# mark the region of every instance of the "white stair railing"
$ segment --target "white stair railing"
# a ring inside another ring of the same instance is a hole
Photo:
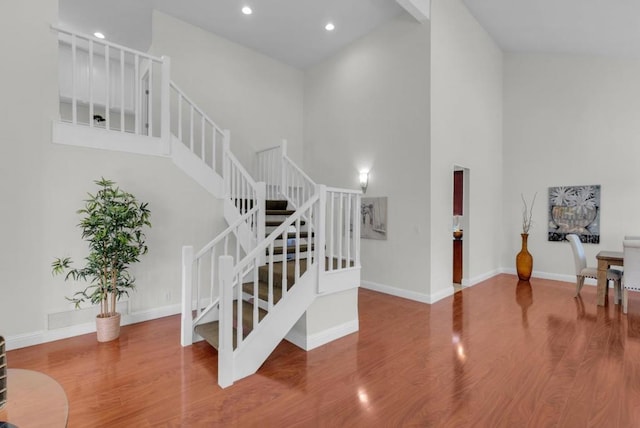
[[[259,207],[256,216],[246,217],[244,222],[246,230],[239,228],[234,232],[245,251],[251,250],[264,235],[264,203],[265,197],[261,185],[255,182],[251,176],[244,168],[230,150],[230,132],[221,128],[200,109],[174,82],[170,82],[171,92],[171,133],[213,172],[222,177],[224,181],[224,193],[226,202],[223,215],[229,224],[234,224],[239,217],[243,216],[254,207]]]
[[[272,200],[278,200],[284,198],[282,182],[282,160],[286,147],[286,143],[284,142],[280,145],[268,148],[257,152],[256,156],[257,162],[257,180],[265,183],[266,187],[266,198]]]
[[[360,268],[360,232],[362,219],[361,214],[361,191],[333,188],[324,188],[325,195],[324,238],[325,243],[324,254],[327,259],[326,271],[331,272],[354,268]]]
[[[186,346],[193,343],[193,329],[201,320],[217,303],[220,291],[218,284],[219,274],[219,259],[223,256],[231,256],[237,260],[244,258],[247,254],[237,238],[244,223],[258,221],[258,207],[256,206],[241,216],[223,232],[194,255],[192,246],[183,246],[182,257],[182,294],[181,345]]]
[[[261,323],[268,322],[269,317],[276,315],[280,306],[286,304],[289,293],[304,273],[312,269],[319,259],[317,251],[319,246],[314,250],[309,244],[304,251],[301,247],[300,239],[296,239],[293,260],[281,262],[280,274],[276,274],[276,262],[275,241],[281,239],[285,241],[291,227],[299,231],[304,217],[310,220],[309,230],[315,231],[314,222],[321,211],[317,192],[292,215],[278,227],[251,252],[239,262],[233,263],[233,259],[227,255],[219,258],[220,293],[219,352],[218,382],[221,387],[227,387],[239,378],[236,374],[247,371],[234,367],[239,353],[243,351],[244,344],[255,336]],[[259,295],[260,267],[266,253],[267,276],[266,281],[268,287],[266,307],[267,313],[260,318],[261,300]],[[255,355],[256,369],[272,351],[287,331],[283,331],[283,336],[266,345],[266,350],[263,355]],[[247,325],[243,319],[244,309],[249,305],[252,315]],[[274,290],[276,287],[281,289],[281,297],[276,302]],[[232,321],[233,305],[236,305],[236,321]],[[301,263],[305,259],[305,272],[302,271]],[[245,288],[246,284],[250,284],[250,293]],[[283,250],[286,261],[286,245]],[[233,332],[235,327],[235,348]]]
[[[227,138],[224,143],[223,156],[223,172],[226,200],[224,212],[225,218],[230,223],[254,208],[258,207],[256,221],[245,221],[246,231],[240,230],[237,236],[242,246],[248,251],[254,248],[260,240],[265,238],[265,183],[256,183],[251,176],[232,153],[229,147],[229,141]]]
[[[169,138],[169,119],[168,115],[170,63],[169,59],[165,57],[160,58],[84,34],[72,31],[56,26],[51,26],[59,34],[59,80],[61,107],[61,120],[72,124],[153,137]]]
[[[170,86],[170,102],[171,132],[177,139],[214,172],[223,177],[222,156],[222,149],[229,146],[230,134],[228,130],[224,130],[220,127],[199,108],[172,80]]]
[[[295,164],[287,155],[287,144],[285,140],[280,145],[263,150],[257,153],[257,172],[258,180],[266,183],[267,193],[268,199],[286,199],[292,206],[296,208],[303,205],[315,193],[316,187],[316,183]]]

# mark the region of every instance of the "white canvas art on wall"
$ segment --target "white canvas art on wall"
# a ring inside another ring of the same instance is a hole
[[[363,197],[361,200],[361,237],[364,239],[368,239],[387,240],[387,197]]]

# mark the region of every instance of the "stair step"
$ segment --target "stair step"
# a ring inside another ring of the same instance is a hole
[[[316,235],[312,232],[310,235],[308,231],[301,231],[299,232],[299,236],[301,239],[305,239],[309,237],[310,236],[314,236]],[[295,239],[296,237],[296,232],[289,232],[287,235],[287,239]],[[267,236],[268,236],[268,234],[264,235]]]
[[[268,227],[276,227],[281,225],[286,220],[266,220],[264,224]],[[301,220],[300,223],[301,226],[305,225],[306,223],[305,221]]]
[[[266,205],[265,209],[268,211],[271,210],[286,210],[288,205],[288,201],[284,200],[266,200]]]
[[[280,255],[284,253],[283,248],[282,246],[276,247],[274,245],[274,249],[273,254],[276,255]],[[296,247],[295,246],[287,246],[287,255],[291,255],[295,254]],[[300,247],[300,253],[302,253],[306,252],[308,248],[308,244],[301,244]],[[265,254],[269,255],[268,249],[267,249]],[[314,246],[312,244],[312,251]]]
[[[274,304],[280,300],[282,296],[282,284],[283,262],[274,262],[273,271],[274,273],[273,284]],[[268,301],[268,284],[269,266],[266,265],[259,268],[258,294],[259,300]],[[287,264],[287,271],[288,275],[287,280],[287,290],[291,289],[295,282],[295,261],[289,261]],[[253,295],[253,282],[243,283],[243,291],[247,294]],[[307,263],[305,259],[300,259],[300,277],[306,272],[307,267]]]
[[[274,285],[281,286],[283,274],[285,271],[287,275],[287,283],[292,285],[295,281],[295,260],[291,260],[284,264],[281,262],[274,262],[273,267]],[[269,264],[259,267],[258,271],[259,273],[259,281],[268,284],[269,274]],[[300,259],[300,276],[302,276],[307,269],[307,259]],[[283,266],[286,265],[286,268]]]
[[[268,283],[263,282],[259,281],[258,286],[258,298],[263,301],[268,302]],[[273,293],[273,304],[277,303],[282,297],[282,293],[281,282],[274,282]],[[249,282],[243,284],[243,292],[247,294],[253,295],[253,283]],[[287,289],[289,290],[293,284],[287,283]]]
[[[288,205],[288,201],[284,200],[265,200],[265,211],[290,211],[287,209]],[[241,198],[231,199],[236,207],[245,207],[249,209],[253,208],[254,203],[254,199]]]
[[[211,345],[215,348],[219,350],[219,321],[215,321],[198,325],[194,329],[196,333],[202,337]],[[243,335],[245,337],[251,332],[253,321],[253,302],[243,301],[242,309],[243,313],[242,315]],[[237,305],[234,301],[233,310],[233,322],[235,327],[237,316]],[[233,348],[235,349],[237,345],[237,340],[236,329],[234,326],[233,343]],[[268,312],[259,308],[259,320],[262,320]]]
[[[282,209],[267,209],[265,212],[266,215],[276,215],[289,216],[295,213],[295,210]]]

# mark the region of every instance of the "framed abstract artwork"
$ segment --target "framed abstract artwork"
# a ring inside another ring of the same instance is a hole
[[[361,200],[361,238],[366,239],[387,240],[387,197],[363,197]]]
[[[583,186],[562,186],[549,188],[548,241],[564,241],[566,235],[573,233],[578,235],[583,243],[589,243],[598,244],[600,236],[600,207],[601,185],[587,185]]]

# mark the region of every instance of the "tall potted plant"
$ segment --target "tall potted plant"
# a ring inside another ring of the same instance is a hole
[[[120,324],[120,315],[116,310],[116,302],[134,288],[135,279],[128,271],[129,265],[139,261],[139,257],[148,251],[143,230],[144,226],[150,227],[148,203],[138,203],[135,197],[117,187],[115,182],[102,178],[94,182],[101,188],[94,194],[89,194],[89,198],[85,200],[85,206],[76,212],[84,216],[78,226],[82,229],[82,238],[89,243],[89,255],[85,258],[86,264],[83,268],[72,268],[72,260],[68,257],[55,259],[52,264],[52,271],[54,275],[66,273],[65,279],[82,280],[90,283],[83,291],[77,292],[67,300],[74,302],[77,309],[85,300],[101,307],[96,319],[98,341],[105,342],[119,338]]]

